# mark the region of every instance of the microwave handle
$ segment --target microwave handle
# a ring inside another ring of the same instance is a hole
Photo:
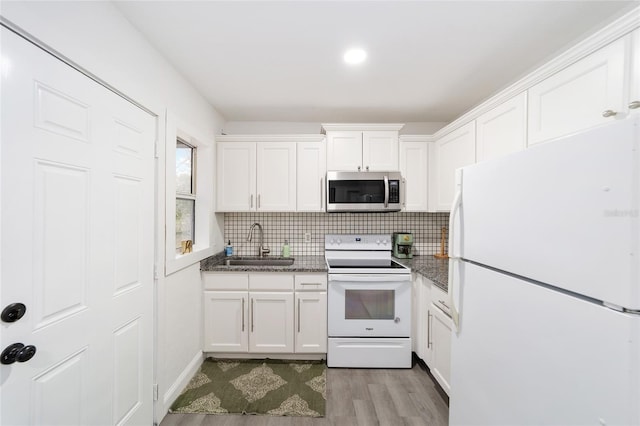
[[[385,193],[384,198],[384,207],[387,208],[389,203],[389,180],[387,175],[385,175],[384,178],[384,189]]]

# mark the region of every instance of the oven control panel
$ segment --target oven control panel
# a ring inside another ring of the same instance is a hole
[[[392,250],[392,239],[390,234],[325,234],[325,250]]]

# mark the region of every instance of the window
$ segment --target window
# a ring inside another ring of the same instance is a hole
[[[190,240],[193,245],[195,242],[195,215],[196,193],[196,180],[195,165],[197,164],[196,157],[196,148],[178,138],[176,145],[175,165],[176,169],[176,215],[175,238],[176,250],[181,253],[184,251],[184,241]]]
[[[223,218],[213,214],[214,209],[213,198],[214,166],[215,162],[214,141],[202,131],[183,121],[167,111],[164,156],[164,174],[165,190],[163,199],[165,207],[164,216],[164,229],[158,231],[163,233],[165,240],[164,250],[165,276],[193,265],[205,258],[214,254],[214,250],[222,248],[222,237],[221,226]]]

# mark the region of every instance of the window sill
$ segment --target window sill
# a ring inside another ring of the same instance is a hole
[[[181,254],[175,254],[174,259],[167,259],[165,269],[165,276],[170,275],[182,269],[189,267],[214,254],[214,247],[203,247],[193,246],[193,250],[191,253]]]

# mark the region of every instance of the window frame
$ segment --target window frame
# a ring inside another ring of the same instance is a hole
[[[164,233],[165,247],[164,260],[166,276],[192,265],[213,254],[220,242],[214,240],[214,217],[213,210],[215,153],[213,137],[206,137],[204,133],[167,111],[166,115],[165,140],[165,167],[164,220],[165,228]],[[177,190],[176,157],[177,144],[179,140],[196,149],[195,161],[192,167],[193,172],[192,181],[192,196],[195,202],[194,210],[195,214],[192,252],[183,254],[176,247],[176,201],[179,197]],[[207,186],[205,182],[211,182],[211,186]]]

